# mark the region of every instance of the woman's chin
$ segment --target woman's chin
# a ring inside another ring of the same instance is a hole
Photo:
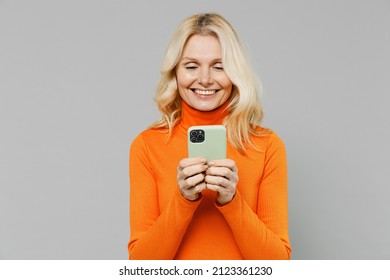
[[[218,103],[212,102],[194,102],[192,105],[193,108],[200,111],[210,111],[214,110],[220,106]]]

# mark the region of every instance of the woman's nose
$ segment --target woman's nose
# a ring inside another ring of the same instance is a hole
[[[212,83],[212,79],[211,78],[209,69],[201,69],[199,79],[199,83],[203,85],[207,85]]]

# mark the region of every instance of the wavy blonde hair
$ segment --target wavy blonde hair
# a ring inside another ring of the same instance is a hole
[[[229,113],[223,122],[227,130],[228,141],[240,152],[245,152],[247,146],[255,148],[251,140],[251,135],[258,135],[261,133],[256,129],[256,125],[261,123],[263,116],[263,110],[259,99],[260,89],[260,85],[250,65],[243,46],[238,36],[230,24],[220,15],[212,13],[194,15],[189,17],[180,24],[169,43],[161,68],[161,77],[158,83],[154,99],[158,108],[162,115],[161,119],[152,125],[151,128],[167,128],[170,135],[174,126],[177,125],[181,117],[181,98],[178,91],[175,69],[181,57],[185,45],[189,38],[194,35],[211,35],[217,38],[220,42],[222,53],[222,63],[225,73],[232,82],[233,87],[228,106]]]

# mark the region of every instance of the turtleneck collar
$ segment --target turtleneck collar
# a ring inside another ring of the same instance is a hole
[[[181,119],[179,125],[179,126],[183,128],[187,131],[190,126],[201,125],[217,125],[222,124],[224,118],[228,115],[229,111],[227,108],[229,103],[229,99],[222,105],[214,110],[210,111],[200,111],[195,109],[190,106],[185,102],[181,99],[182,111]]]

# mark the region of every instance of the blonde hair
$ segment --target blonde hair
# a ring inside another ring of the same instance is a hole
[[[229,112],[228,116],[224,119],[223,123],[226,127],[228,140],[235,148],[241,152],[245,152],[245,146],[254,147],[251,140],[251,135],[258,135],[260,134],[256,127],[262,120],[263,116],[263,112],[259,97],[260,91],[260,85],[250,65],[243,46],[232,26],[221,16],[213,13],[212,13],[210,14],[199,14],[191,16],[182,22],[174,34],[170,42],[161,67],[161,77],[159,81],[154,99],[162,115],[161,119],[152,125],[151,128],[168,128],[170,135],[174,126],[180,121],[181,115],[181,99],[177,89],[177,82],[175,73],[175,69],[181,57],[185,45],[189,38],[194,35],[211,35],[217,38],[220,42],[222,53],[222,64],[225,72],[228,77],[233,83],[233,87],[228,106]]]

